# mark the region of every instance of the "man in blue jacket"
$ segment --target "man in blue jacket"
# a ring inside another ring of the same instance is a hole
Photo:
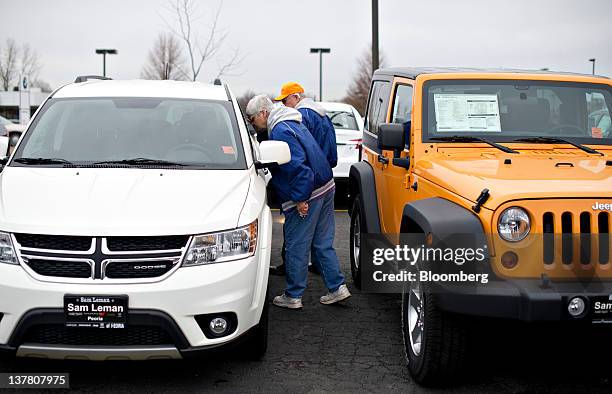
[[[302,114],[302,124],[306,127],[317,142],[324,154],[332,169],[337,165],[337,150],[335,130],[331,121],[326,114],[326,110],[319,104],[304,96],[304,89],[298,82],[289,82],[282,85],[280,95],[275,98],[275,101],[281,101],[285,106],[296,109]],[[271,267],[270,273],[276,275],[280,275],[284,274],[284,252],[283,255],[283,264],[276,267]],[[312,257],[313,264],[309,266],[309,270],[315,273],[320,273],[320,267],[313,252]]]
[[[288,82],[281,87],[281,94],[274,99],[277,101],[281,101],[285,106],[297,109],[302,115],[302,123],[309,131],[320,146],[328,161],[332,169],[337,166],[337,149],[335,129],[324,108],[313,100],[304,96],[304,90],[302,86],[295,82]]]
[[[274,298],[273,303],[278,306],[293,309],[302,309],[302,295],[307,285],[309,253],[311,249],[320,265],[322,278],[329,292],[320,298],[321,304],[331,304],[347,299],[351,295],[345,284],[333,243],[335,233],[334,212],[333,206],[335,187],[332,171],[321,149],[311,134],[302,123],[302,116],[297,110],[283,106],[275,106],[267,96],[259,95],[250,100],[246,109],[248,119],[257,129],[267,129],[271,140],[285,141],[289,146],[291,154],[291,161],[273,169],[271,183],[282,205],[282,210],[285,216],[284,230],[286,246],[286,289],[284,293]]]

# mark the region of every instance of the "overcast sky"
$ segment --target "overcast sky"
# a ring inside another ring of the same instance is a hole
[[[589,58],[597,58],[596,70],[598,74],[612,76],[612,0],[380,0],[380,45],[390,66],[459,66],[529,68],[591,73]],[[276,93],[284,82],[294,80],[303,84],[308,92],[318,93],[318,56],[309,53],[309,47],[331,47],[331,54],[324,56],[324,99],[340,99],[348,87],[357,58],[371,43],[371,0],[224,0],[219,24],[229,32],[221,57],[227,56],[238,46],[246,57],[239,69],[240,75],[224,77],[236,94],[240,94],[249,89],[259,92]],[[77,75],[101,74],[101,56],[94,53],[95,48],[116,48],[120,54],[107,57],[107,74],[116,79],[138,78],[157,33],[168,30],[160,15],[171,16],[165,9],[169,0],[0,0],[0,46],[8,36],[20,43],[29,43],[38,53],[43,66],[41,77],[55,87],[73,80]],[[198,27],[204,34],[219,0],[199,0],[198,5],[202,15]],[[214,60],[206,64],[201,80],[209,80],[217,73],[218,63]]]

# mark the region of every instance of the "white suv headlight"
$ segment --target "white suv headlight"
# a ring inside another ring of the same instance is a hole
[[[522,240],[530,233],[530,221],[529,216],[524,209],[517,207],[510,207],[503,211],[500,217],[498,225],[498,232],[502,239],[512,242],[517,242]]]
[[[0,263],[11,264],[17,265],[18,264],[17,256],[14,248],[12,243],[11,236],[6,233],[0,232]]]
[[[246,258],[251,256],[255,253],[257,241],[257,220],[249,225],[232,230],[194,236],[185,256],[182,265],[185,266],[192,266],[219,263]]]

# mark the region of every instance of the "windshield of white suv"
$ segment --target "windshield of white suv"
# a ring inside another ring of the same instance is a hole
[[[236,119],[231,102],[166,98],[71,98],[49,100],[25,136],[12,160],[13,165],[76,166],[153,166],[194,167],[218,169],[244,169],[246,165]]]
[[[612,111],[612,89],[608,85],[562,82],[505,80],[437,80],[425,82],[423,114],[423,141],[449,140],[455,137],[458,142],[462,137],[474,136],[500,142],[512,142],[529,139],[533,141],[545,142],[552,139],[562,139],[581,144],[591,144],[608,145],[612,143],[612,128],[610,124],[610,115]]]
[[[346,111],[327,111],[327,115],[331,120],[335,129],[359,130],[354,114]]]

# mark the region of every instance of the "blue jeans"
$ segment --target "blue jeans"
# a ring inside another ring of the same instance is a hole
[[[335,291],[345,282],[333,244],[335,233],[334,202],[334,190],[317,199],[310,201],[308,213],[305,218],[301,218],[296,208],[286,213],[284,228],[286,251],[286,295],[293,298],[301,298],[307,285],[309,252],[313,251],[313,261],[316,261],[325,285],[331,293]]]

